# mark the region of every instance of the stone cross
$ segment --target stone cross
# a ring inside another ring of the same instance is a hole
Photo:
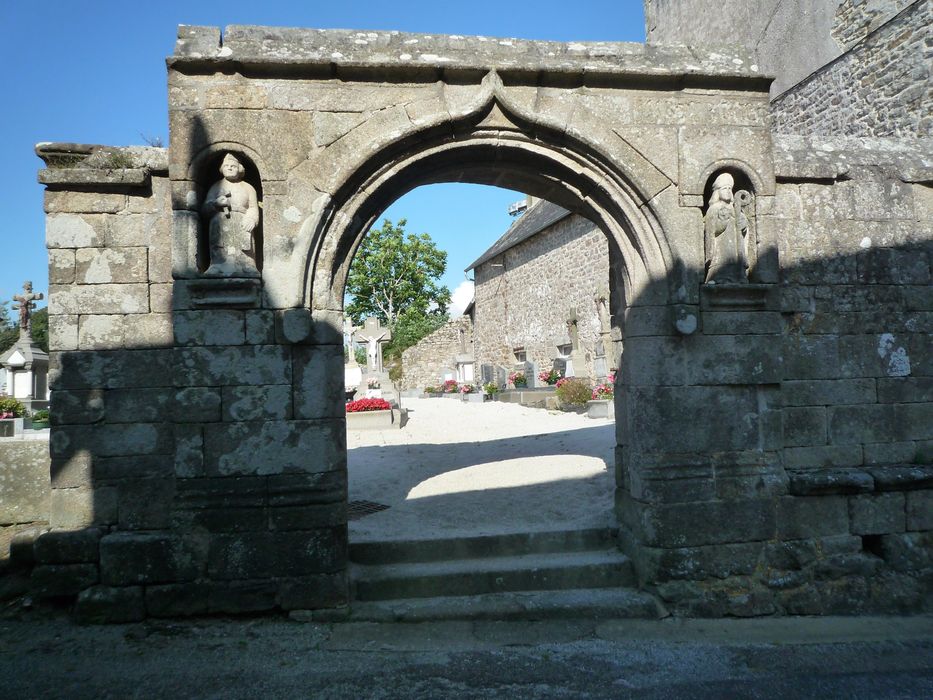
[[[34,301],[44,299],[43,293],[32,293],[32,281],[25,281],[23,285],[23,294],[13,296],[13,300],[20,303],[12,305],[14,310],[19,310],[20,328],[21,335],[29,335],[30,331],[30,323],[32,312],[36,305]]]
[[[579,342],[578,319],[577,311],[576,307],[570,307],[566,323],[571,342],[572,351],[575,352],[579,350]]]
[[[343,326],[343,334],[347,337],[348,349],[348,359],[346,364],[351,367],[358,367],[354,344],[354,335],[362,328],[353,325],[351,317],[346,317]]]
[[[361,339],[367,342],[367,371],[377,373],[383,372],[382,350],[382,346],[391,340],[391,331],[387,328],[383,327],[375,317],[369,317],[365,319],[362,331],[359,335]]]

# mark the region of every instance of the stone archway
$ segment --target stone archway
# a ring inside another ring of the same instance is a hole
[[[739,158],[760,175],[764,198],[772,175],[766,79],[719,56],[700,62],[689,50],[527,42],[490,45],[489,40],[232,27],[222,39],[217,29],[183,27],[169,67],[171,140],[167,168],[104,187],[125,187],[135,198],[130,215],[146,214],[170,232],[149,238],[148,260],[163,261],[157,285],[138,284],[131,269],[124,284],[96,292],[114,295],[90,313],[148,313],[173,331],[142,347],[103,344],[92,352],[60,345],[59,402],[70,408],[53,433],[53,473],[67,474],[57,489],[61,525],[94,530],[95,579],[81,582],[91,602],[144,599],[148,614],[327,607],[346,601],[346,452],[342,392],[342,294],[346,271],[360,238],[383,208],[408,188],[445,180],[508,184],[579,212],[597,224],[609,238],[613,285],[611,306],[627,329],[622,389],[617,394],[616,496],[624,542],[649,583],[676,567],[663,557],[681,545],[747,541],[765,532],[773,495],[784,488],[773,421],[780,375],[773,300],[763,284],[737,299],[701,299],[703,257],[701,199],[692,189],[712,163]],[[202,221],[192,164],[226,146],[251,157],[262,179],[262,268],[258,276],[239,278],[202,275],[195,254]],[[71,248],[99,248],[132,238],[111,233],[137,219],[114,213],[108,239],[89,235],[77,212],[65,222]],[[702,304],[714,303],[740,326],[765,310],[755,335],[743,336],[736,326],[705,335],[699,322]],[[118,407],[130,390],[161,390],[165,410],[142,412],[130,428]],[[53,291],[54,302],[77,316],[86,289]],[[765,524],[756,530],[721,517],[709,535],[710,516],[743,510]],[[83,427],[99,399],[106,408],[91,431]],[[73,518],[67,506],[80,497],[86,508]],[[724,503],[715,489],[728,482],[732,499]]]

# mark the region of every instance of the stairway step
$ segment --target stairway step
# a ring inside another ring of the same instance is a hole
[[[361,622],[419,622],[449,620],[489,620],[502,621],[564,619],[658,619],[667,615],[662,605],[650,594],[627,588],[604,588],[506,592],[467,596],[448,596],[353,602],[348,615],[340,614],[338,619]],[[326,611],[314,611],[313,620],[327,622]]]
[[[540,554],[518,556],[370,566],[354,564],[350,569],[356,600],[384,600],[400,598],[426,598],[438,596],[470,596],[504,592],[593,588],[618,588],[635,584],[634,570],[628,557],[615,549],[598,551]]]
[[[440,539],[403,540],[350,542],[349,557],[351,562],[370,565],[467,559],[526,555],[538,553],[575,552],[607,548],[614,542],[615,534],[611,528],[591,528],[593,529],[501,534]]]

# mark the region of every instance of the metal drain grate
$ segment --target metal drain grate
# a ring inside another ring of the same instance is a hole
[[[352,501],[348,503],[348,520],[357,520],[369,515],[388,509],[390,506],[370,501],[361,500],[359,501]]]

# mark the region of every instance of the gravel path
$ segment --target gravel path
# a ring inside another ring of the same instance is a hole
[[[451,399],[403,399],[403,405],[409,409],[409,422],[402,430],[349,432],[348,436],[349,501],[370,501],[390,506],[387,510],[350,522],[350,540],[413,539],[610,526],[613,522],[613,454],[615,434],[614,421],[496,402],[467,403]]]

